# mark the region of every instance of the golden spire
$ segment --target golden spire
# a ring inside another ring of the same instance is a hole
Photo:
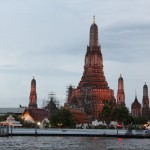
[[[95,14],[93,17],[93,24],[95,24]]]

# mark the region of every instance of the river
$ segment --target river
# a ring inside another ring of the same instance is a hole
[[[58,137],[54,136],[42,137],[38,137],[26,136],[24,137],[18,136],[16,137],[0,137],[0,150],[150,150],[150,139],[133,139],[123,138],[125,139],[120,138],[116,138],[98,137]]]

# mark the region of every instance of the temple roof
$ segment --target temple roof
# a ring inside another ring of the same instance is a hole
[[[41,122],[46,118],[48,117],[48,112],[46,110],[37,108],[29,108],[25,109],[25,110],[23,114],[27,113],[32,117],[35,122],[39,122],[37,121]]]
[[[138,101],[137,97],[135,97],[135,99],[131,106],[131,108],[141,108],[141,105]]]
[[[91,123],[92,122],[90,118],[80,109],[73,109],[69,108],[70,111],[73,116],[73,117],[77,123]]]

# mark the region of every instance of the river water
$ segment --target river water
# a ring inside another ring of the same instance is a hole
[[[0,150],[150,150],[150,139],[133,139],[123,138],[125,139],[120,138],[94,137],[57,137],[53,136],[45,137],[31,137],[33,136],[23,137],[20,136],[16,137],[0,137]]]

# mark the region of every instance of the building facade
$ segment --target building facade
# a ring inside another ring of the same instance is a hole
[[[87,45],[87,51],[85,56],[84,67],[84,71],[80,81],[77,87],[78,88],[70,88],[68,95],[67,102],[65,105],[67,107],[77,107],[81,108],[85,111],[87,115],[89,115],[93,116],[93,119],[97,119],[106,101],[111,101],[115,103],[116,103],[113,90],[109,88],[108,84],[105,77],[103,67],[103,58],[101,50],[101,46],[99,45],[98,38],[98,27],[95,22],[95,16],[93,19],[93,23],[90,28],[89,45],[88,47]]]

